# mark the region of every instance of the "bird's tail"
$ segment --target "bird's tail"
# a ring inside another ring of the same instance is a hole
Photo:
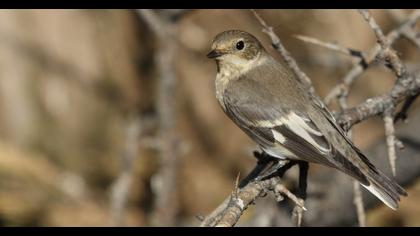
[[[394,181],[390,179],[384,174],[375,168],[371,168],[367,177],[370,185],[366,185],[362,184],[363,186],[377,197],[384,203],[395,211],[398,207],[398,203],[400,199],[400,195],[407,196],[406,191],[398,184]]]

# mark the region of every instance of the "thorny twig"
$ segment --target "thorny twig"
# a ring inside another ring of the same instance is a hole
[[[371,15],[368,10],[359,10],[359,12],[367,22],[375,34],[382,51],[381,53],[386,61],[387,61],[397,76],[397,80],[404,80],[409,76],[405,66],[400,59],[395,50],[392,49],[390,44],[379,26]],[[383,117],[385,125],[385,134],[388,146],[388,156],[391,167],[392,173],[395,177],[396,173],[395,163],[396,159],[395,145],[396,143],[393,119],[393,114],[395,110],[395,105],[389,105],[384,112]]]
[[[326,95],[324,100],[327,105],[331,103],[333,99],[342,96],[347,96],[349,88],[353,83],[356,78],[366,70],[368,66],[372,64],[381,53],[382,49],[380,45],[376,44],[365,56],[366,64],[358,62],[354,64],[352,69],[344,76],[341,83],[336,86]],[[387,34],[386,39],[389,45],[391,45],[407,31],[411,30],[413,25],[420,17],[420,10],[414,10],[410,15],[405,22]]]
[[[294,195],[281,184],[281,178],[288,169],[293,166],[297,162],[282,162],[282,166],[278,169],[278,175],[264,180],[255,179],[267,166],[271,164],[269,161],[259,161],[257,164],[247,177],[245,177],[239,185],[235,184],[235,186],[244,186],[239,188],[235,187],[230,197],[229,197],[202,221],[201,226],[234,226],[237,222],[242,214],[250,204],[253,204],[255,200],[259,197],[265,196],[269,192],[273,192],[278,202],[284,199],[282,195],[285,195],[301,208],[305,210],[303,199],[300,198]],[[253,153],[258,159],[261,154],[257,153]],[[252,182],[249,179],[254,179]]]

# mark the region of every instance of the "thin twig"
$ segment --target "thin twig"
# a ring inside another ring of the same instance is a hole
[[[384,115],[383,121],[384,119],[385,132],[386,140],[388,148],[388,157],[392,172],[393,176],[397,175],[396,174],[396,167],[395,162],[397,158],[395,148],[396,140],[395,135],[395,131],[393,119],[391,110]]]
[[[257,162],[256,166],[243,181],[247,179],[247,184],[242,183],[238,185],[236,182],[235,186],[240,186],[244,185],[244,187],[239,188],[235,187],[231,195],[201,222],[200,226],[233,226],[236,224],[240,217],[250,204],[251,204],[259,197],[265,196],[266,192],[273,191],[277,200],[279,201],[283,200],[282,193],[288,197],[300,207],[305,210],[303,200],[297,197],[285,188],[281,183],[281,178],[287,170],[295,164],[295,162],[281,162],[282,165],[278,171],[278,175],[269,178],[265,180],[255,179],[249,183],[250,175],[255,176],[257,170],[263,170],[263,168],[271,163],[267,161]]]
[[[383,33],[383,32],[372,16],[368,10],[359,10],[359,12],[367,22],[375,34],[378,42],[381,47],[382,51],[381,53],[382,55],[392,68],[395,72],[398,78],[403,76],[406,71],[405,67],[398,56],[396,52],[396,51],[391,48],[391,44],[388,40]]]
[[[360,9],[359,12],[368,23],[371,28],[374,32],[378,41],[379,45],[381,46],[383,50],[385,50],[389,49],[390,45],[387,39],[383,33],[381,29],[374,19],[371,15],[369,11],[365,9]]]
[[[136,116],[128,118],[127,125],[125,132],[125,146],[123,152],[121,156],[121,169],[120,173],[118,177],[112,185],[111,190],[111,196],[110,207],[111,213],[110,224],[113,226],[122,226],[124,221],[124,211],[126,203],[128,198],[130,186],[132,182],[132,180],[134,169],[134,162],[138,152],[138,143],[141,131],[140,124],[140,119]]]
[[[310,43],[319,46],[335,51],[339,52],[345,55],[358,58],[362,60],[363,62],[361,63],[366,63],[364,54],[362,51],[349,48],[340,45],[336,43],[329,42],[325,42],[315,38],[302,35],[295,35],[295,37],[304,42]]]
[[[364,207],[363,200],[361,192],[360,185],[358,181],[354,180],[353,183],[353,187],[354,197],[353,202],[356,207],[358,222],[360,227],[366,227],[366,215]]]

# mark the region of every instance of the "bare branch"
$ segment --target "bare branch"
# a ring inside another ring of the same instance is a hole
[[[356,78],[366,70],[368,66],[372,64],[379,56],[383,50],[380,45],[375,45],[366,55],[366,64],[360,63],[358,62],[354,64],[352,69],[344,76],[341,83],[334,87],[326,96],[324,100],[326,104],[330,104],[334,98],[341,96],[347,96],[349,88],[353,83]],[[389,45],[391,45],[399,38],[400,38],[407,29],[412,27],[412,26],[420,17],[420,10],[414,10],[410,15],[407,20],[391,32],[387,34],[386,39]]]
[[[259,197],[265,196],[267,192],[273,192],[277,201],[281,201],[284,199],[283,194],[290,198],[297,205],[302,209],[306,210],[303,204],[303,200],[294,195],[281,184],[281,178],[288,169],[293,166],[297,162],[287,161],[280,162],[281,164],[278,170],[278,174],[262,181],[260,178],[254,178],[257,176],[261,176],[261,170],[265,170],[265,167],[270,166],[271,162],[267,161],[259,161],[257,164],[247,177],[245,177],[239,185],[244,187],[239,188],[235,187],[231,194],[228,198],[203,220],[200,226],[234,226],[248,206],[253,203]],[[253,154],[258,158],[260,158],[258,152]],[[253,179],[253,182],[248,180]]]
[[[401,102],[405,100],[413,94],[418,94],[420,91],[420,72],[414,76],[410,75],[405,79],[401,79],[397,81],[391,91],[386,94],[382,95],[372,98],[368,99],[364,102],[355,107],[346,110],[339,115],[337,120],[342,127],[346,130],[350,129],[353,125],[371,117],[383,114],[386,108],[391,106],[395,107]]]
[[[387,39],[383,33],[381,29],[374,19],[371,15],[369,11],[365,9],[360,9],[359,12],[368,23],[374,32],[379,43],[383,50],[385,50],[389,49],[390,45]]]
[[[366,215],[364,207],[362,195],[359,182],[355,180],[353,180],[353,188],[354,198],[353,202],[356,207],[356,209],[358,221],[360,227],[366,227]]]
[[[166,43],[170,40],[176,42],[176,26],[170,22],[165,21],[159,17],[156,13],[151,10],[143,9],[138,10],[139,15],[150,27],[157,37],[159,45],[155,62],[160,78],[158,88],[158,96],[156,105],[158,110],[160,127],[159,136],[161,140],[160,147],[161,167],[152,179],[152,186],[156,195],[156,199],[154,217],[154,224],[170,226],[175,224],[176,216],[178,212],[177,189],[177,174],[179,154],[178,145],[178,140],[175,129],[176,127],[176,106],[175,102],[176,74],[175,67],[176,47],[176,43]]]
[[[385,132],[386,140],[388,148],[388,156],[393,176],[397,175],[396,174],[396,167],[395,162],[397,158],[396,155],[395,146],[396,142],[394,125],[393,121],[392,112],[390,111],[384,115],[383,121],[384,119],[385,128]]]
[[[335,51],[339,52],[345,55],[354,57],[359,58],[366,63],[364,57],[364,53],[358,50],[347,48],[336,43],[326,42],[324,42],[318,39],[306,36],[300,35],[295,35],[296,38],[305,42],[309,43],[326,48]]]
[[[398,77],[402,77],[406,71],[405,67],[398,56],[396,52],[391,48],[391,44],[388,41],[388,40],[383,33],[381,29],[372,16],[368,10],[359,10],[359,12],[368,23],[371,28],[374,32],[378,41],[379,45],[380,45],[382,50],[381,54],[390,65],[395,72],[397,76]]]

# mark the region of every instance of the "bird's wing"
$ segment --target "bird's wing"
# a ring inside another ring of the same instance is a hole
[[[355,165],[334,147],[312,119],[306,114],[303,108],[292,104],[288,105],[285,101],[280,101],[281,98],[275,96],[266,88],[256,81],[244,78],[230,82],[230,85],[226,87],[223,101],[226,112],[231,119],[259,144],[264,148],[274,150],[277,148],[285,148],[300,159],[305,161],[318,163],[339,169],[355,178],[363,184],[368,184],[368,180],[359,167]]]

